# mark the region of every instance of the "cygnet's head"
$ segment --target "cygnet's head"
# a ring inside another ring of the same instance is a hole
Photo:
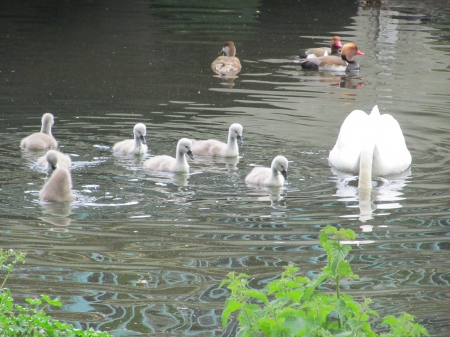
[[[178,152],[179,152],[184,155],[184,154],[188,154],[191,159],[194,160],[194,156],[191,150],[192,148],[192,141],[186,138],[183,138],[178,141],[177,148]]]
[[[287,174],[288,164],[288,160],[283,156],[278,156],[274,158],[271,165],[272,169],[274,169],[280,172],[287,181]]]
[[[41,122],[43,123],[41,124],[46,124],[53,125],[54,123],[54,116],[50,113],[45,113],[42,117]]]
[[[243,132],[243,127],[242,125],[238,123],[235,123],[231,125],[229,129],[229,136],[233,137],[231,138],[236,138],[238,142],[242,144],[243,142],[242,136]]]
[[[58,166],[58,156],[56,151],[54,150],[48,150],[46,154],[46,159],[48,163],[48,168],[52,170],[55,170]]]
[[[134,126],[134,133],[135,137],[139,138],[142,144],[146,145],[146,138],[145,140],[146,132],[146,127],[144,124],[140,123],[139,123]]]
[[[50,113],[46,113],[42,116],[41,121],[42,125],[41,130],[42,133],[45,133],[50,134],[52,126],[53,126],[54,122],[54,116]]]

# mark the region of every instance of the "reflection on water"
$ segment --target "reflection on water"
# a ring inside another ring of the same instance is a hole
[[[54,231],[65,232],[69,230],[65,227],[69,226],[72,220],[69,216],[72,214],[72,207],[70,202],[62,203],[53,203],[41,202],[42,212],[45,216],[38,218],[52,225],[57,226],[50,229],[50,230]]]
[[[218,74],[213,76],[221,80],[219,83],[224,86],[227,87],[231,88],[234,87],[235,83],[235,80],[239,77],[236,75],[240,72],[239,71],[235,72],[231,72],[224,74]]]
[[[229,270],[251,274],[253,287],[261,287],[277,276],[285,265],[294,263],[310,276],[323,266],[325,254],[318,246],[318,231],[327,224],[354,229],[358,235],[351,254],[352,266],[361,279],[345,286],[357,296],[369,294],[383,315],[408,311],[419,318],[434,336],[448,336],[449,286],[448,258],[450,217],[448,190],[449,161],[448,118],[448,50],[449,10],[446,1],[416,3],[396,1],[380,7],[362,7],[355,3],[235,1],[221,4],[201,1],[190,4],[130,2],[104,5],[82,2],[75,6],[61,2],[45,6],[10,6],[2,16],[8,29],[0,38],[2,106],[0,180],[1,246],[27,252],[27,263],[10,278],[14,293],[20,297],[43,293],[61,297],[64,307],[53,313],[80,326],[111,331],[114,335],[168,336],[191,335],[208,336],[235,335],[234,324],[222,333],[220,315],[228,292],[218,286]],[[369,110],[376,104],[399,120],[413,158],[412,171],[396,177],[375,178],[371,193],[357,190],[357,177],[330,171],[327,158],[345,116],[354,109]],[[63,152],[73,159],[72,178],[78,201],[59,205],[40,202],[38,196],[47,174],[34,164],[41,154],[19,150],[20,139],[34,130],[44,111],[55,114],[54,134]],[[237,122],[245,126],[245,142],[237,159],[195,157],[189,176],[146,172],[141,163],[154,154],[170,153],[179,138],[220,139],[231,123]],[[367,55],[360,59],[361,70],[358,75],[306,72],[293,62],[299,51],[336,33],[345,41],[355,41]],[[289,158],[289,179],[282,189],[253,188],[244,182],[254,163],[270,162],[278,153]],[[209,67],[217,51],[217,42],[235,40],[243,68],[238,77],[216,78]],[[138,121],[147,124],[149,154],[141,157],[112,154],[113,143],[125,138]]]
[[[402,207],[400,201],[405,199],[402,192],[411,174],[410,169],[399,174],[393,175],[383,178],[379,178],[374,181],[372,189],[358,189],[358,177],[353,175],[344,173],[332,168],[331,168],[336,184],[337,190],[335,196],[337,196],[339,201],[346,203],[357,203],[357,205],[353,204],[347,206],[352,209],[356,207],[360,210],[358,215],[349,215],[343,216],[350,218],[358,216],[360,221],[365,222],[372,219],[376,215],[389,215],[389,213],[383,212],[372,213],[376,210],[388,210],[397,209]],[[370,228],[366,226],[365,229]]]

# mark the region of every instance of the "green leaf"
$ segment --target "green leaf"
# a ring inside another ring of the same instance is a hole
[[[287,326],[290,330],[294,336],[300,332],[301,331],[306,329],[306,324],[304,319],[300,317],[294,316],[289,316],[291,317],[286,317],[285,322],[285,326]]]
[[[34,305],[38,305],[42,304],[42,301],[40,299],[36,298],[36,299],[27,298],[24,300],[30,304]]]
[[[243,305],[239,302],[236,300],[232,298],[228,298],[225,303],[225,307],[222,313],[222,327],[225,328],[226,324],[231,313],[241,309]]]
[[[54,300],[50,300],[52,299],[48,296],[46,295],[41,295],[42,298],[50,305],[51,305],[55,306],[60,307],[62,304],[60,300],[56,298]]]
[[[272,331],[273,327],[277,325],[277,322],[272,318],[267,317],[263,319],[262,318],[259,325],[260,329],[265,336],[272,336]]]
[[[289,337],[294,336],[292,333],[290,328],[286,326],[279,325],[275,325],[272,330],[272,332],[271,336],[278,337]]]
[[[383,321],[382,324],[385,325],[394,325],[398,323],[400,321],[397,318],[391,315],[390,316],[386,316]]]
[[[267,304],[269,302],[266,295],[262,292],[255,290],[251,289],[253,290],[248,290],[244,292],[244,295],[249,297],[257,299]]]

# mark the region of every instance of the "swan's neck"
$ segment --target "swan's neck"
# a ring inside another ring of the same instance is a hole
[[[371,197],[371,193],[372,189],[360,188],[359,191],[359,204],[360,214],[359,219],[363,222],[367,221],[373,218],[372,214],[376,207],[372,204]]]
[[[358,188],[363,189],[372,189],[372,179],[373,159],[375,150],[376,138],[375,134],[379,128],[378,124],[379,122],[380,114],[377,106],[375,106],[369,116],[365,124],[360,126],[364,128],[365,135],[360,155],[359,180]]]
[[[51,124],[49,123],[43,123],[41,129],[41,133],[44,133],[49,135],[52,136],[51,129]]]
[[[178,168],[186,167],[188,165],[187,161],[186,156],[182,151],[177,150],[177,152],[175,160],[175,166]]]
[[[368,139],[363,142],[362,150],[360,155],[359,178],[358,188],[363,189],[368,189],[372,188],[372,175],[373,157],[375,144],[370,134]]]
[[[135,144],[135,148],[138,149],[140,148],[142,144],[141,143],[140,136],[136,134],[134,136]]]
[[[282,175],[279,172],[279,171],[274,168],[271,168],[271,172],[270,176],[268,180],[270,183],[277,182],[278,182],[283,179],[284,179]]]
[[[237,139],[237,138],[231,136],[233,135],[229,135],[228,137],[227,148],[228,152],[236,152],[238,148]]]

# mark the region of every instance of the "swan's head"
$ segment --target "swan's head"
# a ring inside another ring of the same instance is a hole
[[[231,125],[229,129],[229,136],[236,139],[241,144],[243,144],[242,133],[243,135],[243,127],[241,124],[235,123]]]
[[[146,131],[146,127],[144,124],[140,123],[139,123],[134,126],[134,133],[135,137],[139,138],[142,144],[146,145],[146,139],[145,141]]]
[[[54,150],[48,150],[46,154],[46,159],[48,163],[49,168],[53,170],[55,170],[57,167],[58,169],[58,156],[56,151]]]
[[[192,160],[194,160],[194,156],[191,150],[192,150],[192,141],[186,138],[183,138],[178,141],[177,148],[178,152],[179,152],[183,154],[187,154]]]
[[[271,165],[271,168],[276,170],[280,172],[287,181],[287,174],[288,164],[288,160],[283,156],[278,156],[274,158]]]
[[[236,52],[236,49],[234,43],[230,41],[228,41],[224,43],[222,50],[223,53],[225,53],[225,55],[229,57],[231,56],[235,56]]]
[[[46,125],[50,127],[53,126],[54,122],[54,116],[50,113],[46,113],[42,116],[41,123],[42,121],[42,126],[44,126]]]

